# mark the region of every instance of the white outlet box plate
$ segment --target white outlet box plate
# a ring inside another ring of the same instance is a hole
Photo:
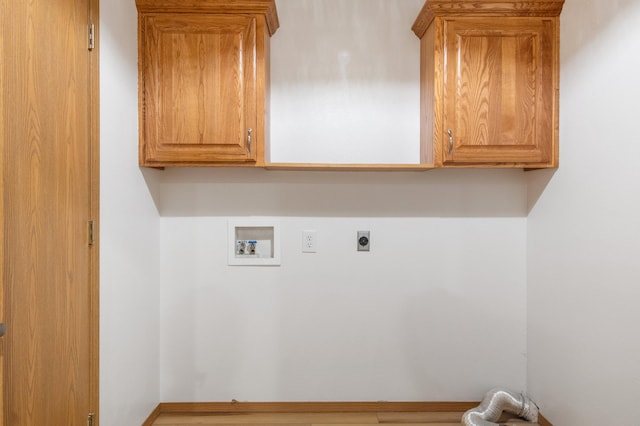
[[[279,221],[272,219],[264,218],[249,218],[243,219],[237,219],[229,220],[228,225],[228,265],[235,266],[277,266],[281,264],[280,253],[280,230]]]

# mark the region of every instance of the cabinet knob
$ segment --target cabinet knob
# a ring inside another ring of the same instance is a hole
[[[448,154],[451,155],[453,152],[453,146],[454,148],[453,141],[453,132],[450,128],[448,131],[449,139],[449,150]]]
[[[247,144],[247,149],[249,154],[251,154],[251,140],[252,128],[250,128],[248,129]]]

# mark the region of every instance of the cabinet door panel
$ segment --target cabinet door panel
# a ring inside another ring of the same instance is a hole
[[[516,18],[500,21],[487,18],[467,18],[447,21],[445,30],[446,58],[446,72],[444,162],[457,163],[550,163],[553,158],[553,143],[554,133],[551,118],[553,99],[553,47],[552,40],[554,28],[553,21],[546,19]],[[448,129],[452,131],[453,140],[449,138]]]
[[[247,16],[199,15],[166,14],[162,15],[146,15],[142,23],[144,42],[143,52],[144,94],[144,121],[145,157],[147,161],[170,162],[208,162],[255,161],[255,150],[251,150],[247,143],[248,129],[256,126],[256,79],[255,62],[256,28],[255,18]]]

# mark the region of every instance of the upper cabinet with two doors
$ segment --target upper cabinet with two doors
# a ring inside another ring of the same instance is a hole
[[[559,16],[565,0],[427,0],[413,26],[413,31],[421,40],[420,102],[421,164],[407,164],[406,169],[442,167],[504,167],[535,168],[558,167]],[[279,25],[275,0],[137,0],[139,28],[140,165],[152,167],[179,166],[243,166],[268,167],[269,133],[269,42]],[[363,164],[356,168],[380,169],[385,167]],[[290,167],[305,170],[304,163]]]

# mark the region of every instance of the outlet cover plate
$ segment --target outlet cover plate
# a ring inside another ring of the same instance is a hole
[[[357,249],[360,253],[360,251],[365,252],[369,252],[370,250],[370,231],[357,231]]]
[[[302,247],[302,253],[317,253],[317,231],[313,230],[303,230]]]

